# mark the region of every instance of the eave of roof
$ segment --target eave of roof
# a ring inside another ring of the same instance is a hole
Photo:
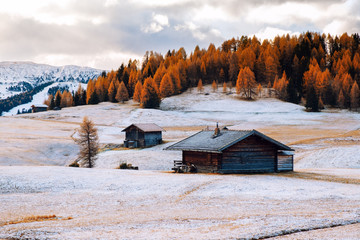
[[[152,123],[141,123],[137,124],[132,124],[122,130],[122,132],[124,132],[129,128],[132,126],[134,126],[144,132],[158,132],[165,131],[165,130],[156,124]]]
[[[231,146],[249,137],[250,136],[255,135],[277,146],[280,150],[295,151],[287,146],[259,132],[255,130],[239,131],[233,131],[229,130],[231,131],[221,132],[226,134],[222,140],[221,135],[215,138],[221,141],[215,142],[214,146],[209,147],[211,140],[206,141],[208,145],[199,146],[199,142],[193,140],[205,141],[201,136],[202,135],[209,137],[210,131],[201,131],[172,145],[164,149],[167,150],[175,150],[190,151],[207,152],[220,153]],[[225,144],[220,145],[223,140]],[[191,141],[195,141],[192,144]],[[187,141],[189,145],[186,145]]]
[[[44,104],[33,104],[35,105],[31,105],[37,108],[47,108],[48,106]]]

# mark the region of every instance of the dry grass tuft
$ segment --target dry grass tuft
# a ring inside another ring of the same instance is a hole
[[[41,215],[39,216],[33,216],[25,217],[19,220],[5,222],[5,223],[0,225],[1,226],[16,224],[23,223],[39,222],[43,221],[60,220],[70,220],[74,218],[70,217],[62,218],[64,217],[58,217],[55,215]]]

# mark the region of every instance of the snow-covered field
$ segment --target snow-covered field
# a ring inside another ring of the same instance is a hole
[[[209,96],[194,92],[164,99],[159,110],[141,109],[131,101],[125,104],[102,103],[98,105],[67,108],[62,110],[0,118],[0,238],[75,239],[224,239],[276,237],[290,239],[360,239],[360,114],[342,110],[329,110],[319,113],[307,113],[301,106],[265,98],[255,101],[241,101],[233,94],[212,93],[208,87]],[[170,174],[173,160],[181,159],[181,152],[161,150],[165,147],[202,129],[215,126],[216,122],[231,129],[256,129],[296,149],[295,162],[295,173],[243,175],[186,174]],[[78,148],[69,137],[85,116],[89,116],[98,127],[101,144],[122,144],[124,136],[121,130],[132,123],[154,122],[167,130],[163,134],[164,144],[140,150],[109,150],[101,152],[95,169],[77,169],[65,167],[76,158]],[[140,171],[115,169],[122,161],[139,167]],[[49,215],[57,215],[45,221],[28,219]]]
[[[106,169],[79,169],[60,167],[0,167],[0,181],[1,205],[0,238],[11,237],[23,239],[27,237],[39,239],[228,239],[261,237],[280,235],[286,230],[310,229],[338,224],[346,224],[359,221],[360,207],[360,185],[288,178],[275,175],[218,175],[165,173],[153,171],[141,171]],[[23,216],[42,216],[55,214],[57,218],[47,221],[21,222]],[[6,225],[7,221],[15,221],[20,219],[20,223]],[[355,231],[351,237],[358,238],[360,233]]]

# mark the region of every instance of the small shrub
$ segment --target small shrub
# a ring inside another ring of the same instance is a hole
[[[70,167],[80,167],[79,163],[76,161],[75,161],[68,166]]]
[[[121,163],[119,167],[119,169],[128,169],[128,167],[127,163]]]
[[[136,166],[132,166],[132,164],[122,163],[116,168],[119,169],[125,169],[138,170],[138,167]]]

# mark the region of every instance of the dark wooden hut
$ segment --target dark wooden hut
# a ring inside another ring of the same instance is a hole
[[[48,106],[44,104],[36,104],[31,106],[32,110],[32,113],[47,111]]]
[[[293,171],[293,149],[255,130],[244,131],[224,130],[220,131],[218,127],[215,131],[201,131],[185,139],[166,148],[166,150],[182,150],[182,166],[192,166],[197,172],[218,173],[247,173],[272,172]]]
[[[121,131],[126,133],[125,139],[124,142],[124,147],[132,148],[136,148],[145,147],[156,145],[162,143],[162,133],[163,129],[157,125],[152,123],[148,123],[144,124],[132,124]]]

